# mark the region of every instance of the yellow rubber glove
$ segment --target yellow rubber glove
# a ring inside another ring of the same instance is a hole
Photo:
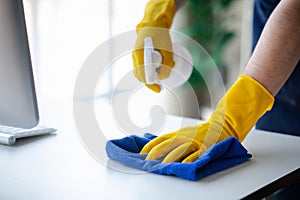
[[[132,54],[134,67],[134,73],[137,79],[142,82],[146,83],[145,77],[144,64],[144,38],[148,37],[152,37],[153,45],[155,50],[159,51],[162,56],[162,63],[161,67],[157,70],[157,74],[159,79],[163,79],[168,77],[174,65],[172,49],[172,43],[170,37],[169,32],[176,10],[176,6],[174,0],[150,0],[146,6],[143,19],[136,27],[137,33],[137,38],[135,46],[135,49]],[[159,85],[155,84],[151,85],[146,86],[156,92],[160,92],[161,89]]]
[[[238,79],[219,102],[215,110],[208,121],[203,124],[196,126],[187,127],[171,133],[160,136],[147,143],[141,151],[140,154],[149,153],[146,158],[151,160],[163,158],[163,163],[176,162],[174,161],[192,162],[199,158],[199,156],[211,146],[231,136],[236,137],[241,143],[243,140],[259,118],[267,111],[271,109],[274,102],[274,98],[262,85],[252,78],[246,75],[240,75]]]

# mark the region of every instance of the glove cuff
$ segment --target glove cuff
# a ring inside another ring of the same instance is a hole
[[[148,27],[155,27],[166,28],[170,29],[174,17],[176,12],[176,5],[174,0],[150,0],[147,4],[144,12],[144,16],[142,20],[137,26],[137,31],[141,28]]]
[[[253,87],[256,87],[255,92],[260,94],[258,95],[262,98],[258,99],[257,103],[260,104],[260,110],[258,111],[262,112],[262,114],[261,116],[267,111],[271,110],[273,106],[274,102],[274,98],[272,94],[260,83],[251,77],[247,75],[243,74],[242,73],[239,77],[239,79],[243,80],[252,84],[253,84]]]
[[[269,91],[263,87],[260,83],[249,76],[242,74],[244,75],[240,75],[238,79],[228,91],[225,96],[221,99],[211,117],[210,123],[212,124],[212,127],[219,127],[221,134],[221,140],[228,137],[233,136],[237,138],[240,142],[243,141],[246,136],[251,129],[255,124],[259,118],[272,108],[274,102],[274,98]]]
[[[228,101],[226,109],[226,115],[228,112],[229,119],[226,119],[224,122],[230,124],[232,128],[236,131],[236,137],[240,140],[238,141],[243,141],[246,136],[253,126],[254,126],[258,119],[271,109],[274,103],[274,98],[268,90],[257,81],[251,77],[243,74],[239,76],[237,82],[233,86],[228,92],[226,101]]]

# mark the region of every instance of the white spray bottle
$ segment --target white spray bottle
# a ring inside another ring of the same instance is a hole
[[[145,73],[146,83],[150,85],[154,84],[158,84],[161,88],[166,87],[171,88],[175,88],[180,86],[184,84],[189,78],[192,73],[193,67],[192,57],[190,53],[184,46],[177,44],[172,44],[173,57],[175,64],[171,71],[169,77],[161,80],[160,81],[155,70],[160,67],[162,61],[162,57],[160,53],[154,49],[152,39],[151,37],[146,37],[144,40],[144,61]]]

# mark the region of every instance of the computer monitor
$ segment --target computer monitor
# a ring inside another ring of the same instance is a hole
[[[0,125],[10,126],[24,128],[31,128],[37,125],[39,120],[38,109],[35,90],[32,67],[29,48],[23,4],[22,0],[1,0],[0,3]]]

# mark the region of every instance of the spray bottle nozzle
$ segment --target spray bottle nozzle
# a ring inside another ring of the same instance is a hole
[[[160,67],[162,61],[162,57],[160,53],[154,49],[153,45],[152,40],[150,37],[146,37],[144,40],[144,61],[145,75],[146,83],[150,85],[155,84],[160,84],[160,82],[158,78],[156,73],[156,69]]]

